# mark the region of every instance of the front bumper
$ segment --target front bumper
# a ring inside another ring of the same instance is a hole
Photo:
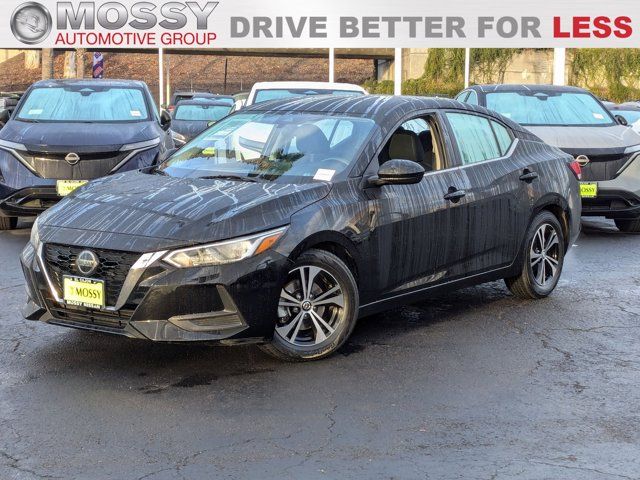
[[[58,195],[55,187],[47,186],[41,186],[39,187],[31,187],[13,191],[9,195],[4,198],[0,197],[0,215],[11,217],[15,217],[36,216],[55,205],[62,198]]]
[[[261,342],[272,336],[276,319],[280,290],[290,269],[290,260],[272,251],[238,263],[217,267],[177,269],[163,263],[157,255],[141,255],[129,271],[117,295],[107,293],[107,307],[97,310],[67,305],[60,297],[60,289],[57,280],[58,270],[51,265],[42,245],[38,253],[29,244],[22,253],[21,261],[26,281],[28,301],[23,310],[24,318],[72,328],[94,331],[159,342],[209,342],[232,343]],[[110,292],[107,278],[107,292]]]
[[[602,216],[612,219],[632,219],[640,217],[640,155],[635,155],[611,180],[592,180],[599,185],[597,198],[583,198],[582,203],[582,216]]]

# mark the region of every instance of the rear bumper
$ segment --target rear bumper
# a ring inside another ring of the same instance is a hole
[[[226,266],[189,269],[175,269],[156,261],[130,274],[124,284],[118,304],[97,310],[71,306],[62,301],[50,266],[40,253],[29,244],[22,253],[21,262],[26,281],[28,300],[22,311],[26,319],[78,329],[94,331],[159,342],[202,342],[237,343],[260,342],[272,336],[276,320],[280,290],[290,269],[290,260],[274,252]]]

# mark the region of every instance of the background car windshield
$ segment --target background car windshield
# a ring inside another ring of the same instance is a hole
[[[625,118],[630,125],[636,123],[640,121],[640,111],[634,110],[614,110],[612,113],[615,115],[619,115]]]
[[[25,121],[54,122],[118,122],[149,121],[149,115],[143,91],[139,89],[125,88],[81,87],[83,88],[56,87],[52,88],[36,88],[29,93],[16,119]]]
[[[205,177],[225,175],[241,176],[269,180],[275,180],[283,177],[292,182],[311,179],[329,181],[347,169],[354,161],[375,125],[370,119],[314,114],[290,113],[268,113],[236,114],[221,121],[181,149],[160,168],[169,175],[180,177]]]
[[[571,125],[575,126],[604,125],[610,125],[614,124],[610,115],[597,101],[593,96],[585,93],[572,93],[568,92],[560,93],[526,92],[499,92],[487,94],[487,107],[523,125],[533,126],[538,125]]]
[[[267,90],[257,90],[254,103],[260,103],[268,101],[286,98],[315,95],[341,95],[345,96],[354,95],[363,95],[362,92],[342,90],[322,89],[271,89]]]
[[[224,105],[185,105],[176,107],[175,120],[192,121],[205,121],[203,122],[217,121],[228,115],[230,111],[230,106]]]

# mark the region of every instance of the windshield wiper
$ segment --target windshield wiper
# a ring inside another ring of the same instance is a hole
[[[200,179],[211,180],[219,179],[224,180],[234,180],[254,183],[258,183],[256,179],[250,177],[237,175],[213,175],[209,176],[196,177]]]

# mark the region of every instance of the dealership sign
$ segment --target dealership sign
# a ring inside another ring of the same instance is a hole
[[[393,1],[369,0],[342,1],[328,0],[321,2],[233,0],[207,1],[177,1],[157,2],[128,0],[110,1],[38,1],[2,0],[11,13],[6,25],[0,28],[0,48],[40,47],[149,48],[188,48],[341,47],[379,48],[394,47],[554,47],[637,47],[640,35],[636,22],[640,8],[636,1],[622,0],[607,3],[593,0],[570,2],[495,0],[473,4],[460,0],[441,2],[398,0]]]

